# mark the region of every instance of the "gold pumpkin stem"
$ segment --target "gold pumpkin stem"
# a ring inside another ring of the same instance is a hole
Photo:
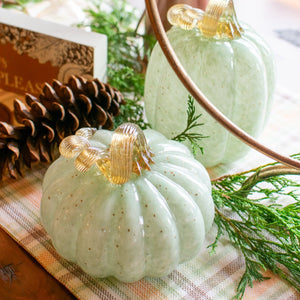
[[[91,168],[95,163],[103,175],[111,182],[115,184],[124,184],[130,179],[132,172],[140,176],[143,169],[147,170],[151,170],[150,165],[154,163],[151,156],[153,156],[148,146],[144,133],[137,125],[130,123],[125,123],[118,127],[113,134],[111,144],[109,149],[105,148],[101,148],[91,147],[88,140],[96,131],[86,128],[79,130],[75,135],[65,138],[62,142],[59,148],[61,155],[70,158],[77,156],[74,162],[76,169],[81,172],[85,172]]]
[[[197,28],[207,37],[226,38],[234,39],[240,37],[243,30],[237,19],[235,10],[233,0],[210,0],[205,12],[199,9],[192,8],[191,6],[184,4],[178,4],[171,7],[168,12],[167,16],[171,25],[181,27],[182,29],[189,30]]]
[[[118,127],[115,131],[113,135],[111,144],[110,149],[110,160],[111,166],[110,168],[111,172],[109,180],[116,184],[122,184],[128,181],[132,173],[132,172],[140,174],[142,169],[150,170],[150,167],[147,162],[149,160],[153,163],[151,156],[152,155],[147,144],[145,136],[143,132],[137,125],[130,123],[125,123]]]

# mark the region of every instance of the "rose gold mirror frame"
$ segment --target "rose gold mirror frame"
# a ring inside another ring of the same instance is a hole
[[[161,21],[157,5],[156,0],[145,0],[146,7],[149,19],[156,37],[166,58],[176,74],[188,91],[207,112],[226,129],[242,141],[254,149],[275,160],[283,164],[300,170],[300,161],[294,159],[280,154],[265,146],[259,142],[237,126],[216,108],[194,83],[185,70],[180,62],[169,41]]]

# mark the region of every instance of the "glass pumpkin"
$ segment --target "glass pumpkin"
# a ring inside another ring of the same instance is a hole
[[[103,129],[95,132],[82,130],[61,144],[60,150],[66,157],[62,156],[49,167],[43,181],[43,194],[41,202],[41,221],[50,236],[58,253],[67,260],[77,263],[84,271],[93,276],[101,278],[111,276],[125,282],[134,282],[146,276],[160,277],[169,274],[180,263],[187,261],[198,254],[205,238],[206,233],[212,224],[214,216],[214,207],[211,195],[211,186],[210,179],[204,167],[194,159],[188,148],[180,143],[166,139],[162,134],[150,129],[146,130],[136,139],[139,143],[138,147],[120,142],[125,132],[132,140],[132,124],[125,124],[120,135]],[[130,149],[132,162],[139,162],[143,153],[151,151],[151,163],[139,170],[135,170],[123,183],[117,184],[110,181],[111,177],[102,169],[118,163],[121,169],[128,164],[122,155],[126,148]],[[91,164],[97,150],[108,161]],[[85,173],[78,171],[75,166],[80,169],[82,161],[86,165]],[[113,153],[117,153],[118,159],[113,163]],[[89,143],[81,142],[83,136]],[[83,155],[84,159],[77,160]]]
[[[270,110],[275,85],[274,64],[272,53],[264,41],[253,29],[244,24],[242,29],[237,22],[232,1],[227,1],[230,5],[218,21],[217,30],[213,35],[204,31],[204,20],[206,12],[186,6],[177,6],[169,11],[169,18],[174,25],[167,34],[170,42],[184,68],[199,88],[218,109],[237,125],[254,137],[258,136],[265,124]],[[188,92],[177,77],[165,58],[158,43],[152,51],[146,75],[145,90],[145,109],[147,118],[152,128],[162,133],[168,138],[174,138],[186,128]],[[229,133],[224,128],[196,103],[196,110],[198,114],[202,114],[200,121],[205,125],[200,127],[196,131],[208,137],[200,142],[205,154],[198,153],[196,158],[207,167],[211,167],[221,163],[230,163],[244,156],[250,148]],[[178,21],[177,15],[179,11],[184,16]],[[223,2],[210,0],[209,4],[213,2]]]

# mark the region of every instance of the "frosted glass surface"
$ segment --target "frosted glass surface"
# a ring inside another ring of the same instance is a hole
[[[182,29],[173,27],[168,33],[169,39],[182,64],[193,80],[201,90],[216,107],[240,127],[252,136],[257,137],[264,127],[271,106],[275,83],[274,66],[273,58],[269,48],[255,32],[247,26],[243,25],[245,31],[241,38],[232,40],[228,39],[220,40],[204,37],[196,30],[187,31]],[[146,75],[145,94],[145,106],[147,118],[153,129],[163,133],[166,137],[171,138],[177,135],[185,129],[187,117],[187,105],[188,93],[171,68],[158,45],[156,45],[152,53]],[[249,148],[230,134],[196,103],[197,114],[202,114],[200,121],[206,125],[199,127],[196,131],[210,137],[201,141],[204,151],[204,156],[199,152],[196,158],[208,167],[214,166],[220,163],[229,163],[243,157]]]
[[[188,149],[183,145],[177,142],[167,140],[163,135],[153,130],[145,130],[145,135],[149,146],[154,155],[153,159],[155,163],[150,171],[143,170],[142,176],[133,175],[129,181],[122,185],[110,184],[95,165],[85,173],[81,173],[74,168],[74,159],[61,157],[51,165],[45,176],[43,184],[43,194],[41,204],[41,221],[49,234],[58,253],[68,260],[78,263],[83,270],[92,275],[98,277],[114,276],[120,280],[127,282],[132,282],[140,279],[145,276],[153,276],[157,277],[167,275],[180,263],[192,258],[199,253],[207,231],[211,227],[214,216],[214,207],[211,195],[211,186],[209,177],[203,166],[195,160]],[[112,132],[106,131],[98,131],[90,140],[90,144],[100,144],[106,146],[110,144]]]

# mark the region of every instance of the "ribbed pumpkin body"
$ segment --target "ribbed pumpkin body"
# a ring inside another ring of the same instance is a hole
[[[43,184],[43,195],[41,203],[41,220],[46,230],[51,237],[54,245],[59,254],[68,260],[76,263],[86,272],[97,277],[113,276],[122,281],[131,282],[138,280],[146,276],[153,276],[157,277],[167,275],[179,264],[197,255],[205,238],[205,234],[212,224],[214,216],[214,207],[211,195],[211,186],[209,177],[203,166],[195,160],[188,149],[180,143],[168,140],[163,136],[153,130],[144,131],[150,150],[154,153],[153,159],[156,164],[151,165],[152,171],[143,171],[141,176],[133,175],[129,181],[122,185],[110,184],[95,165],[84,174],[77,171],[74,167],[74,160],[61,157],[51,165],[45,176]],[[90,140],[91,145],[97,147],[110,144],[112,132],[102,130],[96,132]]]
[[[243,26],[244,32],[241,38],[233,39],[224,39],[206,38],[197,30],[187,31],[174,26],[168,33],[168,37],[176,53],[187,72],[201,90],[215,106],[236,124],[252,136],[257,137],[263,128],[270,110],[275,85],[274,66],[272,55],[268,47],[262,39],[250,28]],[[187,117],[187,105],[188,93],[169,65],[157,43],[152,53],[146,75],[145,94],[145,106],[147,118],[153,129],[163,133],[166,137],[171,138],[177,135],[185,129]],[[196,130],[209,138],[201,141],[205,154],[198,153],[197,159],[208,167],[214,166],[220,163],[229,163],[242,157],[249,148],[230,134],[201,108],[197,102],[197,112],[202,114],[201,121],[205,124]]]

